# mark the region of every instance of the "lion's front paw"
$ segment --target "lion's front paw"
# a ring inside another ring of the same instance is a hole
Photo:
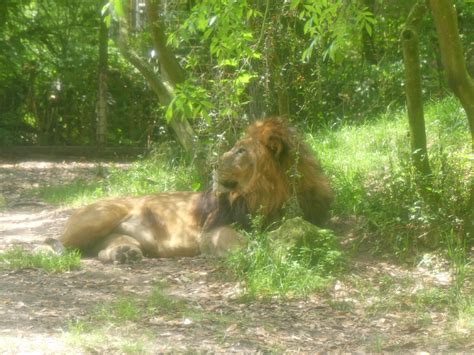
[[[102,250],[99,254],[99,259],[104,262],[130,263],[140,261],[143,257],[143,253],[138,247],[129,245],[121,245],[108,249]]]

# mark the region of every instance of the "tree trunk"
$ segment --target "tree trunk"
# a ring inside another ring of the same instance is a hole
[[[467,70],[460,39],[457,21],[457,14],[452,0],[430,0],[430,6],[438,36],[442,62],[445,70],[449,87],[459,99],[466,113],[469,123],[472,141],[474,146],[474,82]]]
[[[166,73],[166,75],[169,80],[172,87],[174,87],[185,80],[185,73],[171,50],[168,46],[165,31],[165,26],[159,15],[159,0],[146,0],[146,12],[151,28],[151,32],[154,46],[159,55],[159,61],[162,68]]]
[[[168,87],[164,84],[150,66],[137,55],[131,48],[128,43],[127,38],[126,24],[122,24],[120,30],[118,45],[119,49],[122,54],[134,67],[138,69],[150,86],[153,91],[157,96],[160,102],[163,106],[167,106],[170,102],[172,98],[172,93]],[[196,136],[191,126],[188,121],[176,117],[171,120],[170,125],[173,130],[174,131],[179,142],[189,156],[193,158],[196,148]]]
[[[97,138],[97,144],[99,148],[105,147],[107,143],[107,117],[108,109],[107,105],[108,89],[107,81],[108,67],[108,29],[103,18],[101,18],[99,32],[99,83],[97,109],[97,128],[96,132]]]
[[[183,82],[185,77],[184,73],[176,59],[166,44],[166,39],[163,28],[163,24],[156,19],[157,15],[157,1],[147,1],[147,5],[151,4],[151,8],[147,8],[147,15],[151,15],[150,19],[153,28],[152,35],[158,53],[162,74],[156,73],[150,65],[134,52],[128,42],[128,24],[123,20],[120,21],[119,35],[117,43],[120,51],[125,58],[143,75],[163,106],[168,106],[173,97],[173,90],[176,84]],[[178,141],[185,151],[188,157],[194,160],[200,179],[203,184],[207,183],[209,178],[207,166],[203,150],[191,125],[184,117],[174,116],[169,124],[176,136]]]
[[[428,157],[426,141],[426,137],[421,84],[420,61],[417,30],[419,22],[426,12],[426,6],[420,2],[415,4],[410,13],[404,28],[402,29],[401,38],[405,68],[405,90],[411,138],[411,145],[413,161],[416,168],[422,175],[427,176],[431,174]]]
[[[158,74],[154,72],[153,68],[147,63],[137,54],[132,49],[128,42],[128,24],[122,19],[119,24],[119,33],[117,43],[119,49],[121,53],[143,76],[157,96],[160,102],[163,106],[167,106],[170,102],[173,94],[172,91],[175,86],[166,85],[162,80]],[[188,156],[193,157],[198,149],[196,137],[194,131],[188,121],[175,116],[171,121],[170,125],[176,135],[179,142],[184,149]]]
[[[186,77],[185,73],[171,49],[168,47],[165,26],[159,14],[159,0],[146,0],[146,13],[151,29],[151,33],[154,46],[158,53],[159,62],[162,73],[161,78],[165,85],[173,90],[177,85],[185,81]],[[207,164],[203,148],[197,138],[193,129],[185,117],[180,116],[173,117],[169,124],[177,136],[181,144],[185,149],[189,156],[193,158],[198,168],[201,180],[206,183],[208,179],[206,166]],[[169,96],[171,99],[172,93]]]
[[[442,62],[446,73],[448,84],[461,103],[466,113],[470,127],[471,139],[471,144],[474,149],[474,81],[470,76],[467,70],[460,39],[458,27],[456,11],[452,0],[430,0],[430,6],[438,36]],[[470,214],[465,222],[467,236],[474,237],[474,180],[471,180],[470,203]]]

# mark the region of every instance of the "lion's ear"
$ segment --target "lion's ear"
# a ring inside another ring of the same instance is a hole
[[[275,135],[271,135],[267,138],[266,145],[267,147],[275,158],[279,160],[283,157],[287,150],[287,147],[284,141],[279,137]]]

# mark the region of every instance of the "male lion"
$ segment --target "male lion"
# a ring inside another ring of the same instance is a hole
[[[333,197],[330,186],[311,150],[284,120],[275,118],[254,122],[248,129],[245,136],[235,144],[233,148],[221,156],[218,167],[215,171],[213,188],[206,192],[183,192],[161,193],[145,196],[103,200],[79,209],[69,219],[59,240],[64,247],[74,247],[99,256],[102,261],[126,262],[140,259],[144,256],[155,257],[191,256],[204,252],[218,255],[243,244],[242,236],[231,228],[231,224],[236,223],[245,228],[249,228],[249,219],[256,214],[263,215],[267,224],[280,217],[284,206],[294,196],[306,220],[316,224],[324,223]]]

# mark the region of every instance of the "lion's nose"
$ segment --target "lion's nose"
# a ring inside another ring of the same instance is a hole
[[[232,151],[229,151],[225,153],[220,157],[216,168],[218,169],[224,166],[228,165],[228,164],[231,159]]]

